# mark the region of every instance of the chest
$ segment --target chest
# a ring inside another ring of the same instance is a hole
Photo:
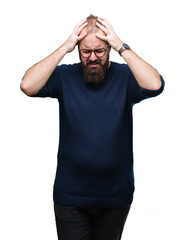
[[[127,103],[127,86],[126,86],[123,81],[121,84],[114,84],[112,81],[112,84],[107,85],[98,89],[91,89],[88,87],[80,84],[75,86],[70,87],[66,86],[66,91],[63,91],[63,107],[66,113],[71,114],[77,113],[86,114],[94,113],[95,114],[115,114],[119,112],[120,111],[122,112],[125,107]]]

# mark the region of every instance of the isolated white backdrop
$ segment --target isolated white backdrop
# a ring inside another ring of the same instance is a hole
[[[28,68],[48,55],[62,44],[71,33],[75,25],[90,14],[106,18],[110,21],[119,37],[125,42],[129,44],[138,55],[151,64],[162,74],[166,84],[164,92],[158,97],[141,102],[134,107],[134,149],[136,190],[131,210],[126,223],[123,238],[127,240],[139,239],[146,240],[176,239],[181,240],[185,239],[184,228],[185,203],[184,186],[185,179],[184,172],[185,161],[184,146],[184,86],[184,64],[185,46],[183,1],[158,0],[100,1],[82,1],[37,0],[27,1],[19,0],[15,1],[11,0],[0,4],[1,39],[0,50],[0,78],[1,84],[0,105],[1,114],[0,135],[1,139],[0,168],[0,239],[6,240],[15,239],[24,240],[57,239],[53,209],[52,192],[57,160],[59,122],[58,103],[56,99],[29,98],[20,91],[20,83],[23,75]],[[62,63],[73,63],[79,61],[77,49],[63,58]],[[111,61],[124,62],[120,56],[112,50],[111,55]]]

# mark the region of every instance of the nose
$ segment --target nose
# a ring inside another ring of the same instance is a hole
[[[95,51],[92,51],[90,57],[88,58],[92,61],[95,61],[97,58],[94,52]]]

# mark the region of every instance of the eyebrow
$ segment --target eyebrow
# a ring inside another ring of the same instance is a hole
[[[84,48],[82,49],[86,49],[91,50],[91,48],[90,48],[85,45],[84,44]],[[98,45],[99,46],[94,49],[101,49],[106,47],[100,47],[102,46]]]
[[[83,49],[87,48],[88,49],[92,49],[85,44],[83,45]],[[106,47],[102,47],[99,45],[94,49],[104,48]]]

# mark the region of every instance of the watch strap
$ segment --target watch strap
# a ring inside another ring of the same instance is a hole
[[[120,55],[121,55],[123,51],[127,49],[128,50],[130,50],[130,46],[129,45],[124,43],[123,45],[118,52]]]

